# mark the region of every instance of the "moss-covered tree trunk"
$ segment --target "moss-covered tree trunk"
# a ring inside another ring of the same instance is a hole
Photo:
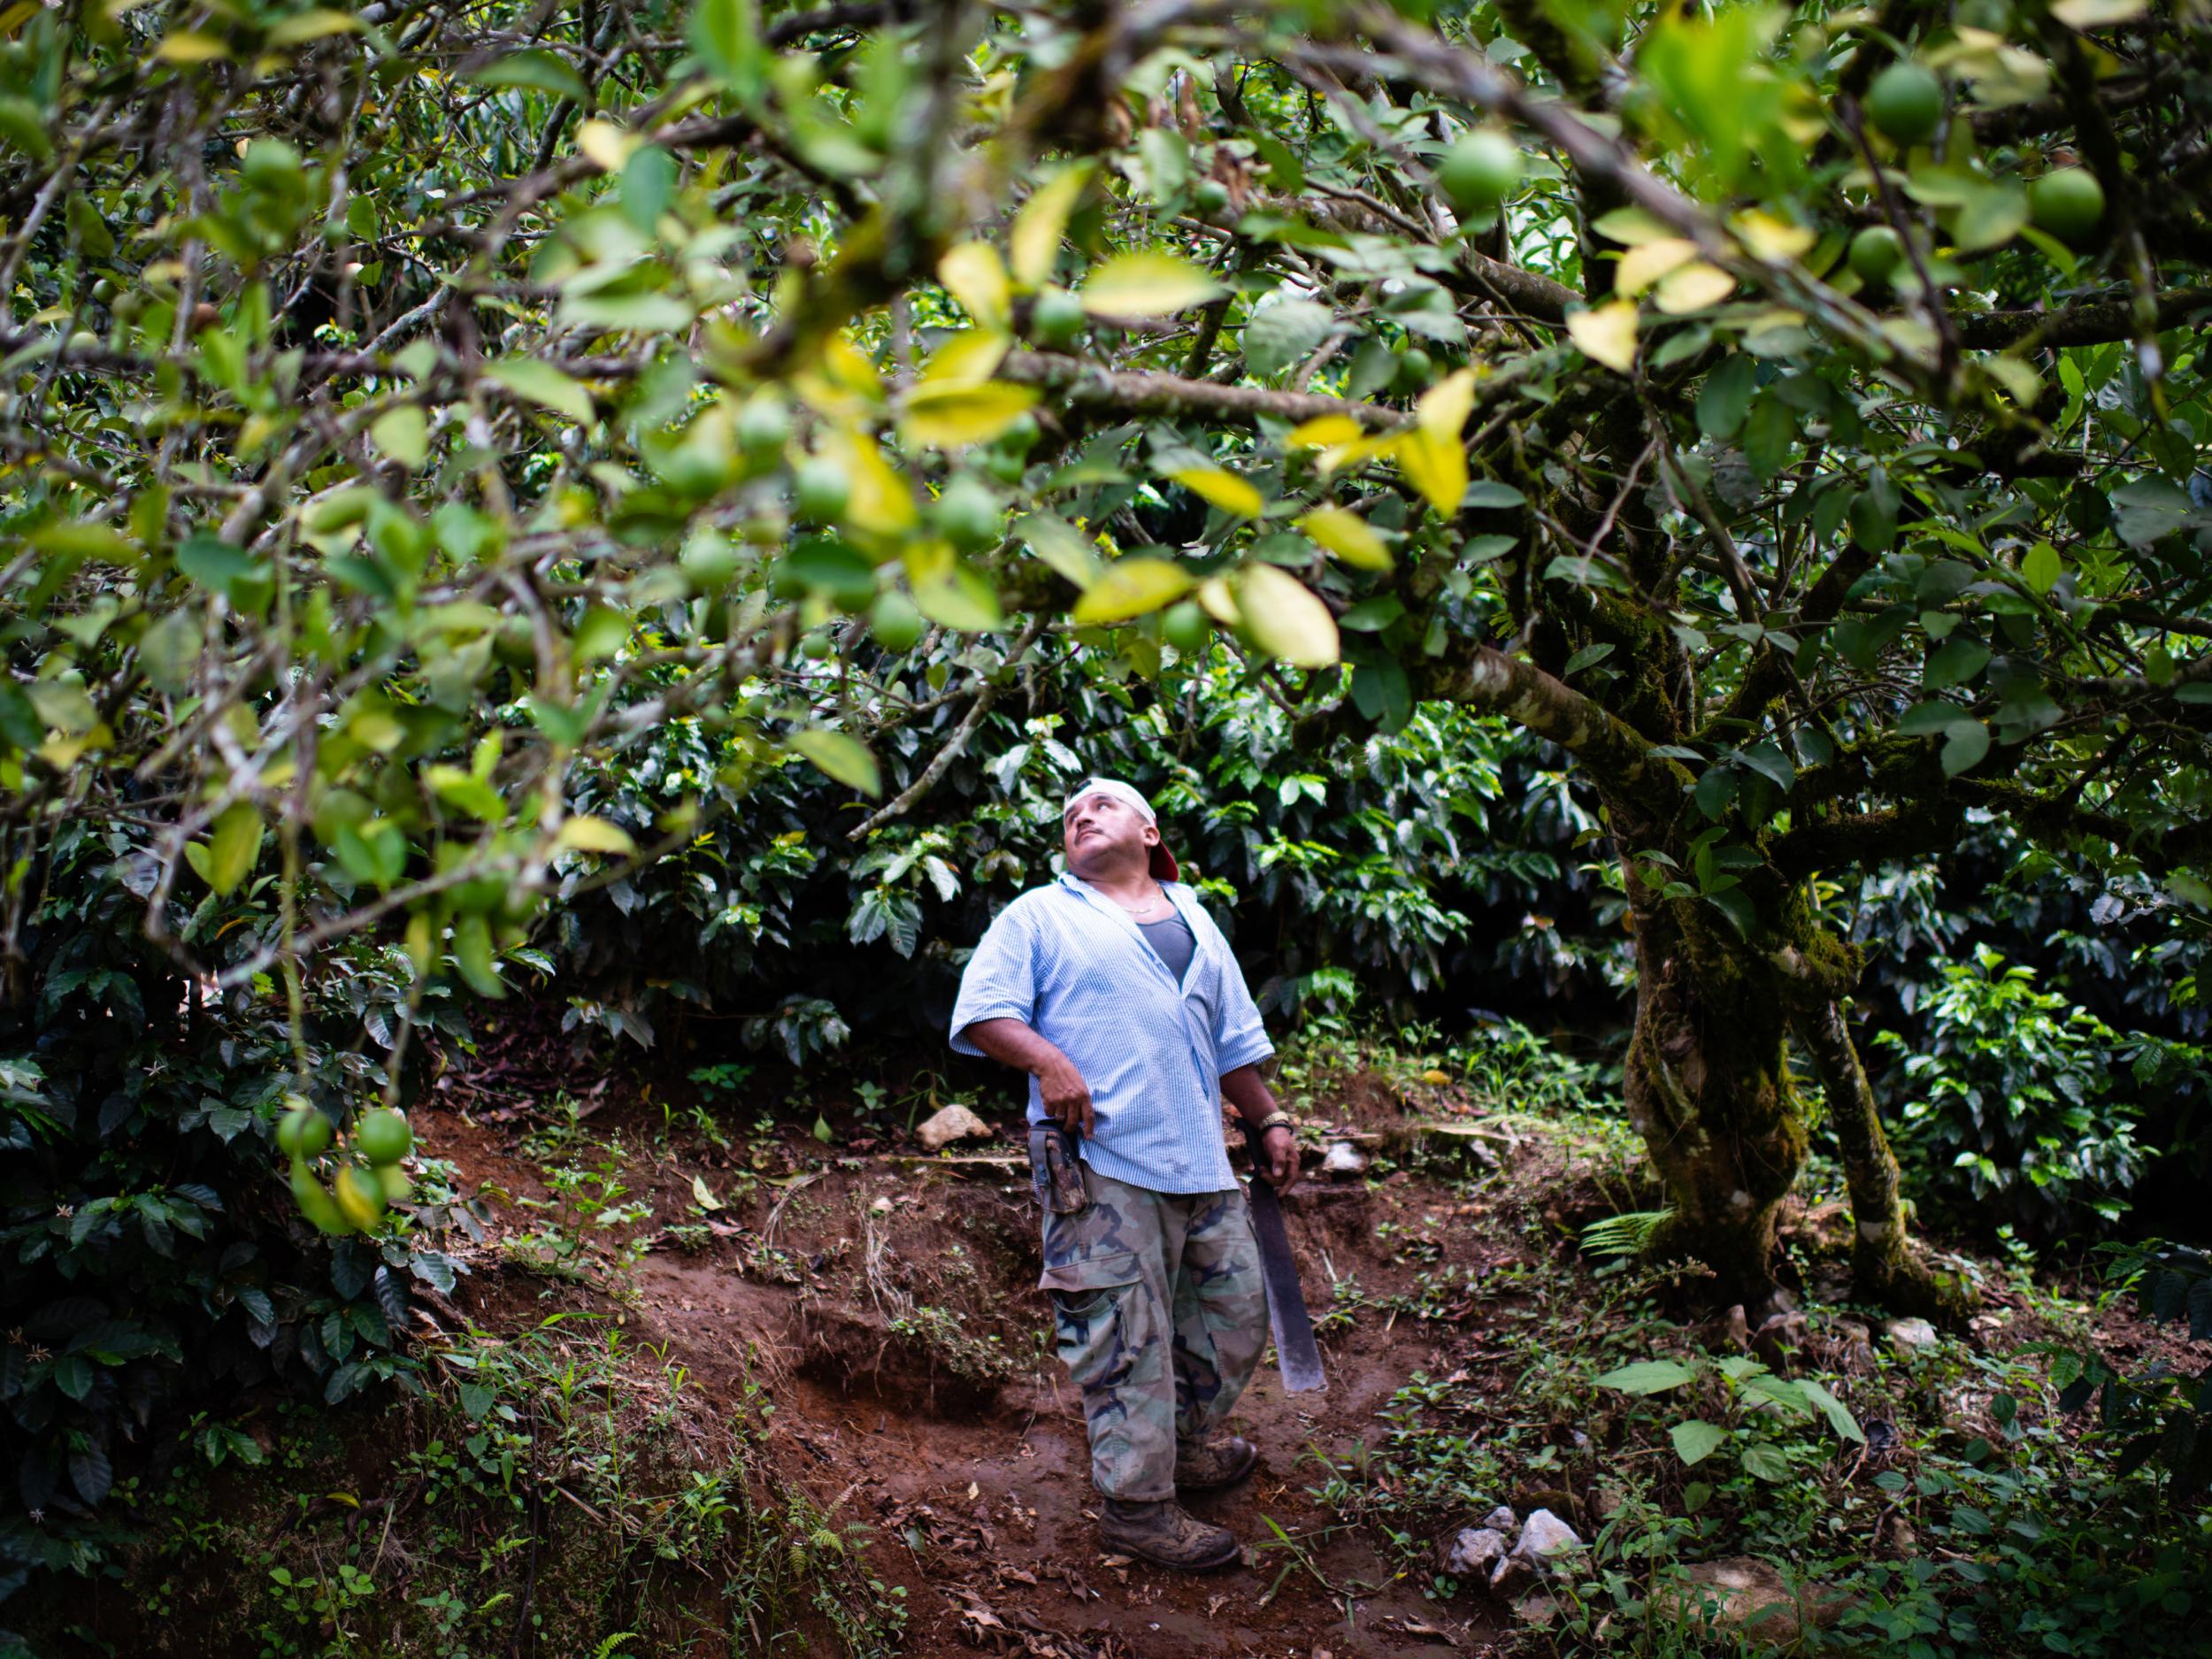
[[[1958,1292],[1934,1275],[1912,1248],[1901,1197],[1899,1169],[1880,1120],[1878,1103],[1839,1006],[1829,1000],[1801,1016],[1795,1025],[1824,1091],[1845,1171],[1853,1220],[1852,1264],[1855,1287],[1860,1296],[1903,1311],[1952,1322],[1962,1310]]]
[[[1726,922],[1715,911],[1711,928],[1702,925],[1696,902],[1657,898],[1632,878],[1639,964],[1636,1022],[1624,1082],[1627,1110],[1670,1193],[1673,1214],[1655,1236],[1651,1252],[1661,1259],[1692,1257],[1713,1270],[1717,1298],[1756,1303],[1775,1286],[1776,1216],[1806,1156],[1807,1131],[1786,1065],[1787,1003],[1774,971],[1739,941],[1725,936]]]

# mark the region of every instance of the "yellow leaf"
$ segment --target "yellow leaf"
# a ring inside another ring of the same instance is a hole
[[[1009,350],[1011,340],[1006,334],[987,329],[972,329],[953,334],[937,347],[922,373],[922,385],[977,385],[990,380]]]
[[[1356,442],[1363,436],[1364,430],[1356,420],[1348,415],[1326,415],[1302,423],[1288,434],[1286,444],[1290,449],[1324,449]]]
[[[1378,533],[1355,512],[1339,506],[1312,510],[1295,520],[1299,528],[1318,545],[1348,564],[1364,569],[1386,571],[1393,567],[1392,555]]]
[[[341,33],[358,31],[361,26],[357,19],[346,13],[325,8],[317,8],[283,19],[270,27],[265,41],[270,47],[280,49]]]
[[[2109,27],[2139,17],[2147,9],[2147,0],[2055,0],[2048,9],[2050,15],[2071,28],[2081,31]]]
[[[817,360],[793,373],[791,386],[803,401],[819,413],[839,420],[858,420],[872,414],[885,396],[881,379],[872,361],[842,335],[833,335],[821,342]]]
[[[1115,255],[1101,264],[1090,275],[1079,296],[1085,311],[1094,315],[1137,317],[1166,315],[1203,303],[1222,291],[1210,272],[1181,257],[1155,249]]]
[[[1008,238],[1014,279],[1025,288],[1038,288],[1050,279],[1064,230],[1091,175],[1090,164],[1085,163],[1060,170],[1036,188],[1016,214]]]
[[[1256,518],[1263,512],[1266,501],[1248,481],[1225,469],[1209,467],[1179,469],[1167,474],[1212,505],[1238,517]]]
[[[1759,258],[1790,259],[1800,257],[1816,244],[1817,233],[1754,209],[1738,215],[1733,222],[1737,235],[1747,250]]]
[[[557,835],[555,845],[557,849],[583,851],[624,857],[634,856],[637,850],[634,839],[618,825],[591,815],[574,815],[565,820]]]
[[[1567,329],[1575,344],[1592,359],[1624,374],[1631,370],[1635,357],[1637,319],[1635,303],[1624,298],[1594,309],[1575,312],[1567,318]]]
[[[1233,591],[1225,579],[1217,576],[1209,578],[1199,584],[1195,592],[1196,600],[1214,619],[1226,626],[1236,626],[1241,623],[1241,615]]]
[[[1391,448],[1402,472],[1440,515],[1448,516],[1456,511],[1470,483],[1463,448],[1457,435],[1446,442],[1424,430],[1417,429],[1402,434]]]
[[[1002,626],[1004,616],[995,588],[982,572],[958,558],[949,543],[939,538],[908,541],[901,552],[917,608],[929,619],[962,632],[984,632]]]
[[[1336,622],[1323,602],[1295,578],[1273,565],[1257,564],[1246,566],[1237,575],[1237,599],[1247,628],[1255,641],[1271,657],[1292,666],[1317,668],[1333,665],[1340,660],[1340,641]]]
[[[1701,310],[1724,301],[1736,288],[1735,279],[1727,273],[1701,260],[1677,267],[1659,281],[1653,298],[1659,311],[1670,315],[1679,315]]]
[[[1639,296],[1669,272],[1696,257],[1695,244],[1683,238],[1664,238],[1640,243],[1631,248],[1620,259],[1615,276],[1615,291],[1626,298]]]
[[[859,530],[883,536],[896,536],[914,527],[920,517],[907,480],[887,461],[873,439],[863,431],[850,429],[825,432],[819,449],[843,465],[851,488],[847,511],[848,522]]]
[[[1663,221],[1644,209],[1631,206],[1614,209],[1594,220],[1592,229],[1610,241],[1630,246],[1675,235],[1674,231]]]
[[[619,173],[642,142],[639,135],[604,119],[592,119],[581,124],[576,136],[577,149],[592,163],[608,173]]]
[[[176,64],[195,64],[228,58],[229,54],[227,45],[220,40],[209,35],[189,30],[170,32],[154,50],[157,58]]]
[[[1126,557],[1108,566],[1072,608],[1071,618],[1079,625],[1121,621],[1155,611],[1181,597],[1193,588],[1193,578],[1171,561],[1149,557]]]
[[[1468,366],[1454,373],[1423,393],[1417,404],[1417,424],[1422,431],[1439,441],[1457,445],[1474,403],[1475,371]]]
[[[909,394],[900,424],[901,437],[910,445],[944,448],[988,442],[1010,426],[1039,400],[1037,388],[990,381],[979,386],[920,384]]]
[[[995,330],[1004,330],[1010,319],[1011,290],[1008,274],[996,250],[981,242],[969,242],[949,248],[941,257],[937,273],[944,286],[979,324]]]

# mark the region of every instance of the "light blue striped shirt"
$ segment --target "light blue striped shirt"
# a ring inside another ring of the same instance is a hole
[[[1238,964],[1218,929],[1185,883],[1161,884],[1192,930],[1197,949],[1180,985],[1125,910],[1070,874],[1023,894],[995,918],[964,972],[951,1022],[951,1047],[964,1055],[982,1052],[962,1034],[973,1022],[1006,1017],[1023,1021],[1065,1053],[1081,1074],[1092,1095],[1096,1128],[1079,1148],[1084,1159],[1102,1174],[1149,1190],[1179,1194],[1224,1191],[1234,1186],[1220,1118],[1219,1078],[1274,1053]],[[1028,1115],[1032,1124],[1046,1119],[1040,1084],[1032,1077]]]

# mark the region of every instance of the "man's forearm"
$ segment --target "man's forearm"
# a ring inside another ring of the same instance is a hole
[[[1010,1017],[977,1021],[965,1027],[962,1034],[991,1058],[1033,1074],[1040,1074],[1050,1063],[1065,1058],[1060,1050],[1025,1022]]]
[[[1220,1079],[1220,1089],[1244,1121],[1255,1126],[1280,1108],[1256,1065],[1248,1064],[1223,1074]]]

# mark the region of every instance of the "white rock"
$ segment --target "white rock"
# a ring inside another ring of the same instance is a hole
[[[1901,1348],[1916,1350],[1933,1348],[1939,1340],[1937,1331],[1928,1320],[1919,1317],[1904,1317],[1888,1320],[1882,1328],[1893,1346]]]
[[[965,1105],[956,1103],[942,1108],[919,1126],[917,1132],[918,1138],[926,1151],[935,1154],[955,1140],[989,1137],[992,1132],[989,1126]]]
[[[1344,1141],[1329,1143],[1321,1164],[1323,1171],[1332,1174],[1356,1175],[1365,1172],[1370,1160],[1355,1146]]]
[[[1539,1509],[1531,1513],[1511,1553],[1540,1569],[1563,1552],[1580,1549],[1584,1543],[1573,1528],[1548,1509]]]
[[[1487,1581],[1509,1551],[1509,1541],[1503,1532],[1486,1527],[1463,1529],[1448,1548],[1445,1562],[1445,1571],[1455,1576]]]
[[[1482,1527],[1497,1531],[1509,1535],[1514,1533],[1518,1525],[1518,1517],[1510,1506],[1500,1505],[1484,1517],[1480,1524]]]

